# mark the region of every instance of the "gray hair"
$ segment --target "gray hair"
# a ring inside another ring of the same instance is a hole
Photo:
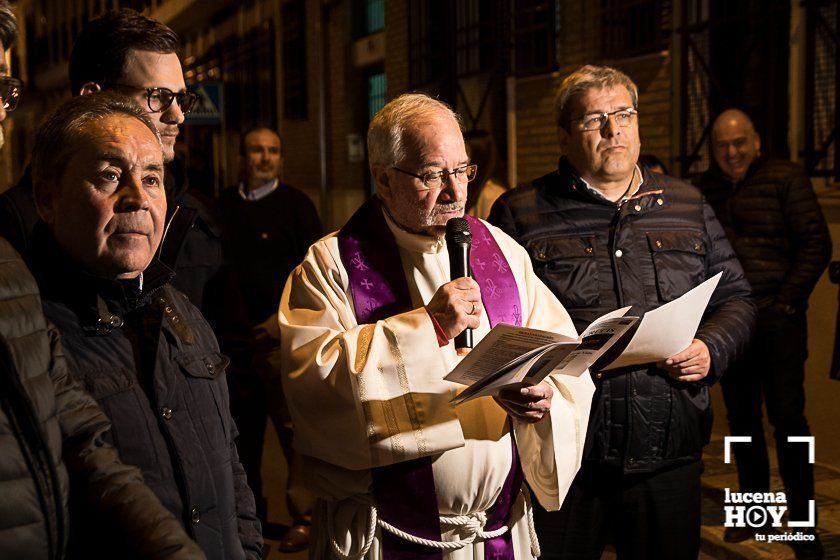
[[[160,144],[161,138],[154,124],[136,101],[122,94],[110,91],[72,97],[47,116],[36,136],[31,161],[31,169],[33,181],[49,184],[57,181],[61,176],[73,150],[89,124],[116,115],[136,118],[151,131]]]
[[[585,65],[575,71],[563,80],[557,92],[554,105],[556,124],[567,131],[571,118],[571,100],[577,95],[591,89],[598,89],[613,88],[619,86],[624,86],[630,94],[634,108],[638,110],[638,89],[635,83],[624,73],[614,68],[605,66]]]
[[[410,93],[401,95],[388,103],[376,113],[369,126],[367,140],[369,164],[374,165],[391,165],[401,161],[405,154],[403,143],[405,131],[411,127],[430,120],[441,115],[451,118],[458,124],[459,128],[463,128],[460,117],[445,103],[422,93]]]

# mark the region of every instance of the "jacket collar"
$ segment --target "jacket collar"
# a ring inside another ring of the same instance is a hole
[[[562,156],[559,161],[557,170],[535,181],[534,185],[545,190],[546,195],[555,195],[564,198],[573,198],[604,205],[617,206],[615,202],[610,201],[604,197],[594,193],[592,188],[582,179],[565,156]],[[625,199],[624,202],[637,201],[644,206],[650,204],[661,206],[656,200],[662,200],[664,191],[660,182],[643,166],[637,166],[637,173],[641,172],[640,181],[634,194]]]
[[[92,329],[101,334],[106,334],[112,327],[121,327],[125,314],[149,303],[152,294],[169,282],[174,275],[172,270],[155,258],[143,274],[142,279],[124,280],[103,278],[92,275],[83,270],[60,246],[49,229],[43,222],[38,222],[33,233],[31,248],[27,256],[28,263],[38,282],[42,297],[46,301],[55,301],[67,305],[79,316],[84,330]]]
[[[767,160],[767,157],[762,155],[755,159],[748,168],[744,176],[740,181],[734,182],[726,176],[713,157],[709,167],[708,172],[713,177],[719,181],[731,186],[738,187],[751,178]]]

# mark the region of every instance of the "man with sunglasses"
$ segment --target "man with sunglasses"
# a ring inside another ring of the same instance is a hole
[[[450,219],[463,217],[468,185],[476,177],[476,166],[469,161],[457,115],[446,105],[423,94],[405,94],[388,103],[373,118],[367,135],[370,166],[377,194],[365,203],[341,230],[316,242],[289,278],[279,308],[282,380],[295,429],[295,447],[303,456],[305,477],[318,499],[310,558],[483,558],[527,560],[539,556],[539,546],[529,531],[529,501],[523,478],[546,508],[558,508],[578,467],[593,387],[591,379],[549,376],[539,384],[454,406],[449,402],[463,387],[443,379],[461,359],[454,337],[468,327],[478,342],[501,321],[575,336],[571,321],[560,303],[535,276],[526,252],[499,230],[470,217],[473,277],[450,280],[445,228]]]
[[[637,164],[640,148],[637,87],[626,75],[610,67],[584,66],[565,78],[557,93],[555,108],[562,156],[557,169],[530,184],[502,195],[491,212],[490,221],[518,240],[529,252],[536,273],[565,305],[579,331],[609,310],[631,305],[630,315],[640,315],[678,297],[705,280],[723,272],[695,339],[687,348],[661,363],[606,372],[593,372],[596,385],[583,465],[560,512],[551,514],[537,507],[535,519],[545,558],[600,558],[608,533],[613,535],[619,559],[697,559],[700,541],[700,482],[702,448],[709,440],[711,425],[709,388],[744,350],[755,322],[755,309],[743,271],[713,212],[697,190],[682,181],[654,173]]]

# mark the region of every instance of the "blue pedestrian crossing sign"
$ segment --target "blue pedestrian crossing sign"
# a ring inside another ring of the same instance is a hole
[[[223,85],[219,82],[203,82],[196,84],[192,84],[188,86],[188,90],[194,92],[198,95],[198,99],[192,110],[187,116],[187,123],[193,125],[216,125],[221,124],[223,117]]]

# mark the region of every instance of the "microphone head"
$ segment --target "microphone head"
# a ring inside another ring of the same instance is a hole
[[[446,224],[446,239],[447,243],[470,244],[471,240],[471,235],[469,223],[466,219],[456,217],[448,220]]]

